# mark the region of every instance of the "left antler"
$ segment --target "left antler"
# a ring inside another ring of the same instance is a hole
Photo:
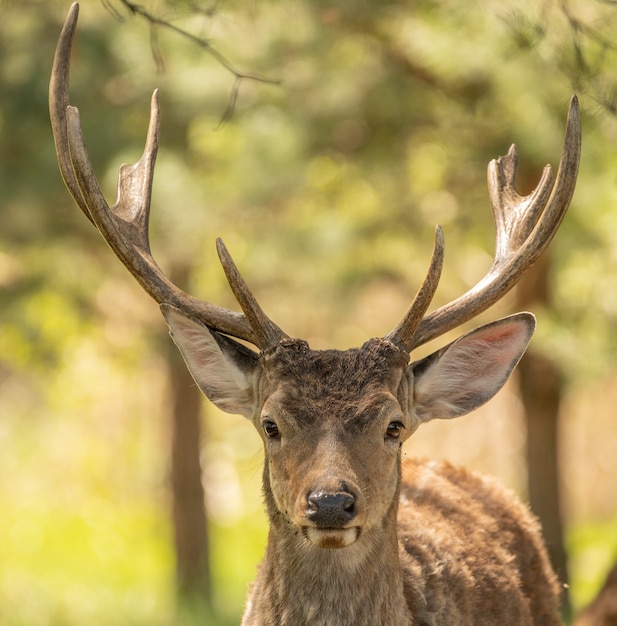
[[[580,157],[581,143],[580,112],[577,97],[573,96],[570,103],[563,148],[554,186],[550,164],[545,166],[540,182],[532,193],[524,197],[517,194],[514,186],[518,157],[516,146],[512,145],[507,155],[491,161],[488,167],[488,185],[496,228],[496,247],[494,261],[485,277],[459,298],[441,307],[424,318],[408,314],[401,324],[385,337],[409,352],[415,348],[443,334],[479,314],[496,302],[516,284],[549,244],[561,222],[570,203],[575,187]],[[421,289],[418,303],[415,299],[410,309],[426,309],[428,305]],[[425,282],[435,286],[439,276],[435,269],[431,269]]]

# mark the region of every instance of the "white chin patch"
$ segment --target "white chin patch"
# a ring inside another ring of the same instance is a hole
[[[317,547],[329,549],[337,549],[346,547],[354,543],[360,534],[359,528],[355,527],[343,529],[321,529],[313,527],[303,527],[304,536],[313,544]]]

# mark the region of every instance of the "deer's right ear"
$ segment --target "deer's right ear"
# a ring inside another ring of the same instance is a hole
[[[174,342],[179,349],[195,381],[203,393],[217,406],[226,412],[243,415],[249,418],[253,417],[255,406],[254,382],[260,367],[257,354],[243,345],[210,329],[188,316],[175,307],[168,304],[161,304],[160,308],[170,329],[170,334]]]

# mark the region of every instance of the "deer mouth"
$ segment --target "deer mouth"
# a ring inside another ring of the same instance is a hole
[[[361,531],[360,527],[336,528],[305,526],[301,529],[305,538],[317,547],[327,549],[338,549],[346,547],[354,543],[360,535]]]

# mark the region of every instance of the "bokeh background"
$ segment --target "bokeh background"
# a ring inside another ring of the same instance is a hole
[[[593,597],[617,555],[617,271],[616,9],[613,3],[591,0],[564,2],[419,0],[381,1],[159,1],[83,0],[73,56],[71,99],[80,108],[87,144],[108,199],[114,199],[118,165],[139,159],[145,137],[150,93],[159,86],[162,106],[161,148],[155,177],[151,237],[155,256],[170,275],[199,298],[237,309],[216,259],[214,237],[222,236],[265,310],[287,333],[308,339],[313,347],[351,347],[389,331],[402,315],[426,271],[436,222],[445,229],[447,261],[434,306],[450,301],[476,282],[490,266],[494,233],[485,180],[486,164],[516,141],[521,155],[519,190],[530,191],[546,163],[558,164],[569,96],[578,91],[583,111],[583,157],[575,198],[556,239],[524,285],[480,318],[485,322],[523,307],[533,309],[540,325],[522,372],[486,408],[457,421],[424,425],[407,444],[406,454],[444,458],[495,475],[531,502],[543,521],[575,612]],[[172,347],[156,305],[143,294],[71,200],[58,174],[47,109],[47,89],[54,48],[69,2],[53,0],[1,0],[0,13],[0,624],[12,626],[235,624],[239,621],[247,588],[265,546],[266,523],[260,490],[262,455],[258,436],[244,418],[222,414],[200,398]],[[421,355],[459,334],[461,330],[422,350]],[[532,399],[540,415],[524,410]]]

